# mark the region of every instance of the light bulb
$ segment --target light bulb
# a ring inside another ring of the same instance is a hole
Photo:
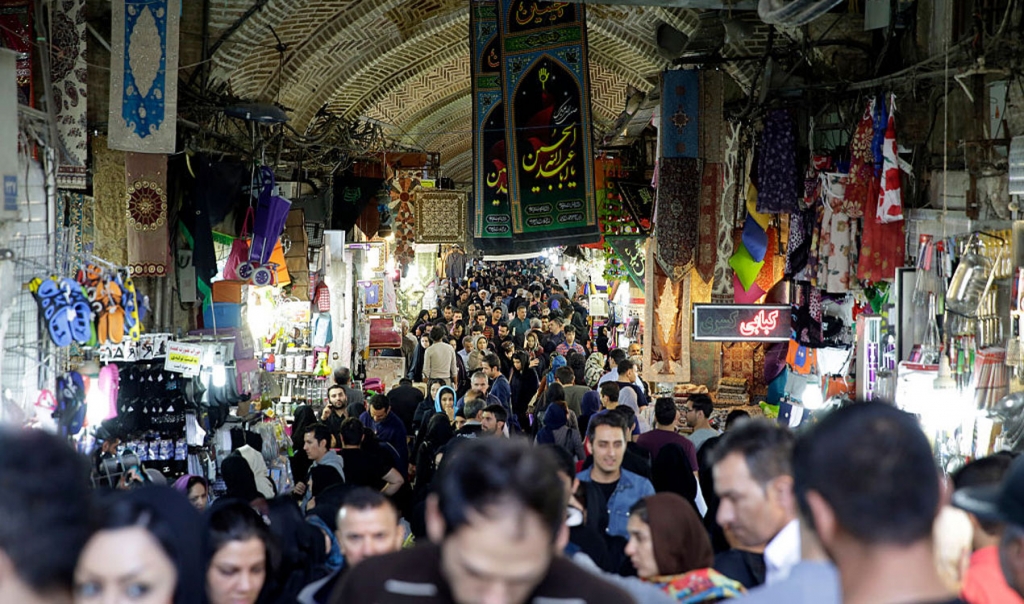
[[[821,409],[824,405],[824,401],[821,389],[819,386],[809,381],[802,394],[802,403],[805,408],[809,410],[816,410]]]
[[[211,382],[213,387],[221,388],[225,386],[227,381],[225,365],[220,351],[218,350],[215,354],[213,363],[211,369]]]

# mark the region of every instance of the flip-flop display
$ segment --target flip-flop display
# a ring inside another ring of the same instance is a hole
[[[76,281],[69,279],[57,280],[53,278],[38,278],[29,283],[29,287],[36,299],[50,338],[59,347],[69,346],[73,342],[87,345],[91,336],[90,324],[92,320],[92,310],[84,291]]]
[[[76,343],[88,346],[96,346],[107,342],[120,343],[126,337],[138,341],[142,332],[142,319],[148,307],[148,298],[138,296],[133,280],[126,271],[106,272],[91,264],[81,268],[73,278],[46,277],[33,279],[28,285],[38,304],[43,324],[55,346],[64,347]]]

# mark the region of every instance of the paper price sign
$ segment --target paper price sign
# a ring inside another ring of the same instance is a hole
[[[165,362],[165,370],[173,372],[181,373],[188,377],[198,376],[200,372],[200,363],[204,350],[203,346],[199,344],[190,344],[175,342],[169,342],[167,346],[167,354]]]

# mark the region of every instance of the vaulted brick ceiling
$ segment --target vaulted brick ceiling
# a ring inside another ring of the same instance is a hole
[[[385,122],[388,135],[404,143],[440,153],[442,172],[458,181],[471,180],[471,115],[469,65],[469,13],[467,0],[269,0],[244,23],[214,55],[214,79],[228,82],[234,94],[249,100],[276,101],[294,110],[291,124],[301,131],[322,105],[347,118],[367,117]],[[660,23],[667,23],[688,34],[697,26],[697,13],[686,9],[589,5],[588,16],[593,113],[598,133],[608,126],[623,109],[627,84],[649,93],[659,74],[668,64],[655,47],[655,30]],[[237,20],[255,0],[212,0],[211,28],[216,36]],[[749,84],[749,63],[728,69],[741,86]],[[275,49],[276,41],[271,26],[285,47],[283,54]]]

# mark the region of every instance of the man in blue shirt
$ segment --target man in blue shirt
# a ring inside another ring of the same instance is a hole
[[[404,424],[398,416],[391,412],[390,403],[387,397],[383,395],[376,395],[371,398],[368,411],[364,412],[359,418],[363,425],[372,429],[382,444],[387,444],[394,449],[395,455],[396,468],[402,473],[403,478],[407,478],[407,471],[409,459],[407,439],[407,432]]]
[[[626,449],[626,444],[629,437],[628,430],[617,413],[592,416],[588,429],[588,446],[593,456],[593,466],[577,475],[580,480],[592,482],[603,495],[606,503],[607,517],[606,523],[602,520],[597,528],[607,535],[628,539],[627,526],[630,508],[641,499],[655,493],[654,488],[649,480],[622,468],[622,464]]]
[[[501,366],[500,361],[497,355],[493,353],[489,353],[483,359],[481,365],[481,370],[491,381],[489,392],[489,398],[494,397],[501,406],[505,408],[509,415],[509,428],[518,431],[522,429],[514,413],[512,413],[511,402],[511,387],[509,381],[501,372]]]

